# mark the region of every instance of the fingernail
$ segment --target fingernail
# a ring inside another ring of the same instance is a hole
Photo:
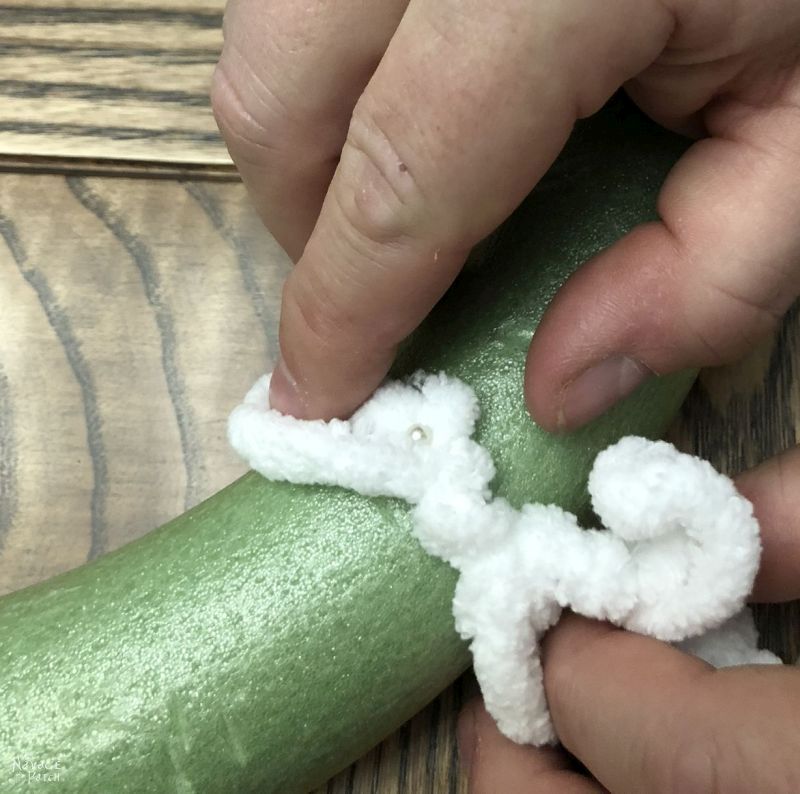
[[[589,368],[570,383],[565,389],[557,420],[559,428],[564,430],[578,427],[604,413],[621,399],[631,393],[653,374],[645,365],[627,356],[614,355]]]
[[[459,764],[464,772],[469,773],[471,769],[477,738],[476,717],[474,703],[469,703],[464,708],[459,716],[457,726],[457,736]]]
[[[284,414],[301,417],[305,407],[301,399],[296,380],[288,369],[283,359],[280,357],[271,377],[269,395],[270,407]]]

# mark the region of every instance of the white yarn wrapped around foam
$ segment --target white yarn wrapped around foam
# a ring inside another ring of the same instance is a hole
[[[597,455],[588,484],[593,506],[607,530],[582,530],[573,515],[553,505],[529,504],[516,511],[504,499],[493,499],[489,486],[495,472],[490,454],[471,438],[480,409],[473,391],[455,378],[420,373],[405,382],[386,383],[349,421],[301,421],[269,409],[269,376],[261,377],[229,418],[229,441],[250,466],[271,480],[344,486],[366,495],[399,497],[411,503],[414,532],[425,549],[461,571],[453,602],[456,630],[470,643],[476,672],[487,708],[503,733],[519,743],[546,744],[556,739],[545,701],[538,647],[541,635],[558,620],[562,607],[667,641],[683,640],[717,629],[682,646],[713,663],[774,662],[774,656],[756,650],[756,633],[749,613],[721,626],[740,611],[752,587],[760,556],[759,528],[749,502],[737,492],[731,481],[703,460],[681,453],[667,443],[628,436]]]

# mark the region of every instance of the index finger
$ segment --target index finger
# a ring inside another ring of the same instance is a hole
[[[381,381],[393,360],[396,346],[419,324],[455,278],[470,248],[507,217],[542,175],[562,147],[577,116],[595,112],[619,85],[652,61],[667,41],[673,21],[661,3],[617,0],[613,3],[465,3],[412,0],[379,66],[356,107],[341,158],[311,238],[284,289],[280,335],[282,361],[271,380],[271,405],[305,419],[349,415]],[[588,82],[582,65],[590,61],[597,68]]]
[[[556,730],[564,746],[582,761],[601,783],[614,792],[753,792],[757,791],[790,792],[800,790],[800,766],[796,741],[800,703],[800,671],[795,668],[775,666],[716,669],[655,640],[569,614],[547,637],[544,646],[544,678],[549,707]]]

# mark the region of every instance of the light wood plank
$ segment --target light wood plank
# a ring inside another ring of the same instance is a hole
[[[226,446],[223,435],[225,415],[259,373],[274,360],[280,284],[289,264],[261,227],[240,183],[0,174],[0,593],[49,577],[133,539],[234,479],[244,468]],[[704,373],[671,434],[682,448],[700,453],[731,474],[797,441],[800,428],[800,314],[796,309],[777,336],[738,366]],[[321,789],[317,794],[389,794],[466,793],[466,783],[457,770],[455,727],[459,707],[475,686],[469,677],[455,685],[407,725]],[[760,610],[759,619],[769,646],[792,659],[800,653],[798,605]]]
[[[117,0],[102,4],[91,2],[50,3],[19,1],[0,4],[0,155],[108,159],[227,166],[231,163],[212,116],[208,96],[209,82],[222,42],[221,28],[224,0],[163,0],[157,3],[140,0]]]
[[[280,277],[288,263],[251,212],[242,186],[143,180],[117,180],[7,175],[0,180],[0,229],[6,242],[0,249],[0,311],[5,331],[0,337],[0,364],[8,382],[7,400],[14,416],[16,507],[0,559],[0,591],[49,576],[140,534],[211,494],[243,472],[243,465],[229,452],[224,437],[224,417],[252,381],[273,360]]]

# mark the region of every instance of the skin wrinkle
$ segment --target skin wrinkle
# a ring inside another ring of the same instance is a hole
[[[312,8],[278,0],[266,12],[261,2],[232,1],[227,10],[228,41],[221,61],[230,71],[242,101],[264,130],[263,137],[276,145],[276,152],[254,150],[222,125],[223,136],[229,139],[231,153],[264,221],[295,262],[300,258],[321,207],[326,188],[332,177],[346,133],[350,112],[386,46],[403,8],[389,0],[364,6],[359,0],[344,0],[333,3],[314,4]],[[223,102],[217,99],[214,107],[219,115]]]
[[[468,20],[468,12],[462,9],[459,3],[448,2],[441,4],[447,8],[437,8],[433,6],[423,6],[420,16],[438,41],[457,53],[463,40],[458,34],[452,34],[453,25],[452,14],[460,16],[462,24]],[[435,8],[439,14],[431,13]]]
[[[752,76],[742,75],[741,91],[735,98],[736,103],[753,111],[786,108],[796,109],[800,103],[800,45],[796,43],[786,50],[786,63],[782,63],[778,69],[771,69],[769,63],[764,63],[762,71],[756,71]]]
[[[286,310],[290,309],[297,313],[310,337],[312,344],[316,343],[322,348],[326,348],[332,337],[330,319],[333,315],[328,312],[324,312],[314,309],[314,303],[310,301],[296,300],[290,297],[291,304],[285,304]],[[310,289],[316,301],[325,299],[319,297],[320,289]],[[296,290],[291,295],[297,294],[302,295],[302,291]],[[337,324],[333,328],[337,333],[340,329]]]
[[[359,19],[349,26],[340,25],[333,31],[326,30],[323,24],[324,12],[297,18],[298,10],[290,3],[273,3],[269,13],[263,13],[263,4],[239,1],[230,3],[226,19],[241,15],[242,21],[235,28],[240,34],[222,54],[222,61],[231,56],[245,68],[239,78],[244,86],[254,85],[256,101],[274,118],[286,121],[301,135],[307,128],[318,128],[328,115],[343,109],[348,117],[359,94],[348,89],[348,94],[354,94],[349,108],[341,108],[338,96],[321,93],[318,87],[330,83],[328,75],[319,71],[323,60],[325,73],[337,73],[348,65],[347,76],[364,86],[380,60],[389,35],[375,35],[376,41],[362,35],[357,38],[358,47],[345,48],[336,45],[336,38],[331,37],[332,31],[340,35],[345,31],[356,42],[356,31],[362,31],[373,18],[360,3],[349,3],[342,10],[358,9]],[[405,4],[384,2],[376,4],[375,8],[400,8]],[[258,11],[258,16],[240,10],[249,6]],[[319,53],[329,53],[339,58],[321,57]],[[358,59],[352,57],[353,48],[358,52]],[[388,29],[391,23],[387,20],[381,23]],[[309,91],[309,81],[314,81],[315,87]],[[270,78],[276,84],[271,87],[266,78]]]
[[[697,67],[666,66],[657,63],[626,84],[629,95],[650,116],[667,128],[694,139],[700,139],[708,135],[706,117],[708,110],[727,90],[727,86],[738,80],[741,72],[740,59],[734,56],[723,61],[706,63],[709,68],[714,70],[714,74],[705,80],[706,86],[701,92],[696,86],[693,94],[688,98],[685,90],[675,78],[677,70],[684,70],[687,81]]]
[[[282,123],[291,126],[300,126],[300,119],[296,118],[294,110],[290,102],[283,98],[280,92],[270,88],[257,69],[254,68],[238,43],[230,42],[224,49],[218,65],[236,74],[235,82],[245,85],[254,85],[258,90],[250,92],[260,107],[252,112],[264,111],[269,118],[281,119]],[[245,69],[243,78],[236,68],[237,64]],[[289,86],[286,95],[291,96],[293,87]],[[282,74],[282,79],[288,79],[286,74]],[[228,65],[232,59],[233,64]]]
[[[267,129],[248,109],[237,86],[237,81],[232,79],[224,61],[220,61],[215,70],[212,85],[212,104],[215,116],[220,126],[225,128],[226,134],[234,136],[249,149],[272,154],[281,153],[281,148],[272,141]],[[249,156],[243,156],[240,150],[236,157],[243,162],[258,165],[258,160]],[[253,131],[252,135],[243,131],[243,127],[252,127]]]
[[[708,281],[704,284],[729,299],[732,304],[740,306],[754,313],[758,319],[753,325],[762,327],[755,338],[751,340],[747,346],[752,346],[762,334],[767,333],[776,327],[785,313],[785,307],[781,310],[773,308],[769,305],[770,301],[761,302],[744,294],[739,294],[722,284],[716,282]],[[785,298],[785,294],[776,293],[771,302],[777,302],[780,297]]]
[[[326,261],[331,260],[331,266],[308,271],[301,267],[290,275],[292,285],[288,292],[291,303],[307,301],[314,312],[328,312],[332,330],[339,329],[339,335],[347,340],[348,345],[357,344],[363,328],[369,323],[369,336],[378,352],[394,350],[398,339],[406,336],[413,328],[401,306],[391,305],[377,318],[364,320],[362,306],[352,306],[350,316],[343,318],[335,300],[354,290],[367,291],[378,277],[383,282],[393,281],[392,290],[396,290],[396,284],[409,284],[408,289],[412,289],[417,272],[429,263],[437,264],[437,271],[446,273],[465,256],[468,249],[448,250],[439,245],[415,240],[401,234],[394,239],[378,242],[364,230],[356,228],[352,223],[344,222],[339,227],[346,230],[325,249]],[[357,252],[362,263],[368,263],[369,267],[333,267],[334,262],[338,256],[345,258],[352,251]],[[332,203],[332,211],[342,212],[339,193],[334,191],[329,198]]]
[[[358,323],[351,317],[331,311],[328,303],[324,309],[314,307],[325,302],[326,289],[321,283],[314,286],[306,286],[313,296],[313,300],[305,301],[291,297],[289,302],[285,304],[287,315],[291,317],[293,312],[297,312],[309,335],[309,344],[316,344],[319,349],[348,356],[351,367],[362,366],[365,358],[377,355],[391,358],[394,348],[373,344],[369,349],[359,350],[357,343],[358,335],[352,330],[358,327]],[[346,350],[340,351],[331,348],[331,341],[342,337],[353,340],[354,344],[348,345]],[[294,271],[291,277],[295,279],[304,280],[306,275],[299,271]],[[292,295],[303,295],[303,288],[292,291]],[[294,363],[290,358],[286,363],[292,373]],[[382,335],[376,327],[374,337],[379,341]],[[301,379],[298,384],[304,385]]]
[[[712,358],[702,362],[706,367],[710,363],[715,366],[729,363],[735,360],[741,351],[753,348],[769,334],[776,329],[786,309],[774,309],[755,300],[737,294],[731,289],[715,281],[706,279],[697,286],[698,291],[705,288],[713,294],[724,297],[724,301],[718,300],[712,304],[719,307],[718,311],[727,313],[731,316],[747,317],[748,321],[734,327],[727,337],[712,340],[705,331],[703,323],[697,323],[694,312],[688,311],[684,318],[685,323],[693,332]]]
[[[710,338],[710,332],[706,330],[703,324],[697,321],[694,314],[690,311],[684,314],[683,320],[686,327],[690,331],[690,335],[699,345],[701,349],[696,355],[697,366],[709,366],[714,367],[721,366],[729,362],[735,355],[719,344],[718,340]],[[727,344],[726,339],[722,344]]]

